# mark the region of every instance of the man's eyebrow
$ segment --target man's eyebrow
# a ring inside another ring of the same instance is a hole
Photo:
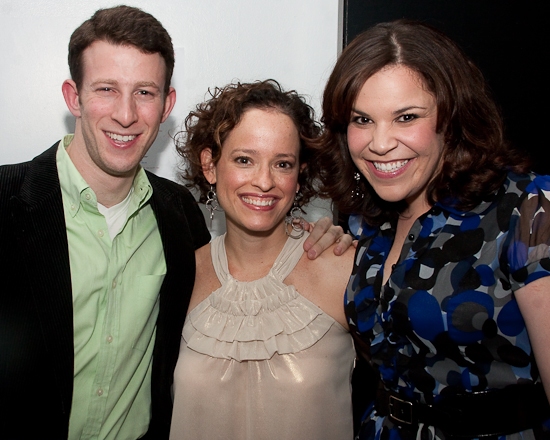
[[[144,82],[139,82],[134,85],[139,88],[142,87],[148,87],[155,88],[160,90],[161,88],[156,82],[152,81],[142,81]],[[119,84],[118,81],[109,79],[101,79],[93,82],[91,85],[94,86],[105,84],[115,86]]]
[[[100,85],[101,84],[116,85],[118,81],[105,79],[99,79],[101,80],[97,80],[91,83],[92,86]]]
[[[150,87],[155,88],[160,90],[161,88],[157,83],[150,81],[144,81],[146,82],[142,82],[135,84],[139,87]]]

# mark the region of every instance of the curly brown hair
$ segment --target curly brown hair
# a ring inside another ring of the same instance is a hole
[[[200,194],[199,201],[204,203],[210,186],[204,175],[200,157],[203,150],[208,149],[212,150],[212,158],[214,165],[219,161],[223,144],[229,134],[241,120],[245,112],[250,109],[274,109],[290,117],[299,132],[300,142],[299,165],[307,164],[299,174],[300,197],[297,203],[301,207],[317,194],[316,184],[318,173],[317,165],[310,160],[315,150],[313,144],[318,141],[321,131],[320,124],[314,120],[314,109],[306,103],[304,98],[293,90],[285,92],[277,81],[269,79],[252,83],[233,83],[221,88],[217,87],[209,91],[210,99],[197,105],[196,109],[190,112],[185,121],[185,130],[178,133],[175,137],[177,151],[184,159],[180,176],[187,182],[185,186],[198,188]]]
[[[150,54],[159,53],[165,62],[166,70],[165,75],[164,94],[168,93],[175,62],[174,51],[170,35],[158,20],[150,14],[135,7],[121,5],[112,8],[100,9],[90,18],[81,24],[71,35],[68,51],[68,61],[71,77],[75,81],[77,88],[81,87],[84,73],[82,60],[84,51],[95,41],[105,41],[111,44],[125,46],[132,46],[145,53]]]
[[[357,184],[354,176],[358,171],[351,159],[346,138],[353,105],[365,81],[388,65],[403,65],[417,73],[423,81],[426,88],[435,98],[437,105],[436,133],[443,133],[444,143],[443,162],[439,172],[431,180],[427,189],[428,202],[432,204],[438,201],[448,203],[458,209],[471,210],[501,185],[508,171],[525,172],[530,168],[528,159],[510,148],[504,140],[502,119],[499,110],[491,97],[482,73],[455,43],[443,33],[424,23],[403,19],[376,25],[356,37],[341,54],[326,85],[323,98],[323,121],[325,128],[318,150],[322,184],[320,188],[322,195],[332,198],[339,211],[348,214],[362,214],[368,223],[375,225],[393,218],[406,207],[405,202],[390,203],[381,200],[362,175],[358,186],[364,197],[352,197]]]

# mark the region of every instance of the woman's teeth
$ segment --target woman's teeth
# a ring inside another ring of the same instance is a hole
[[[401,168],[407,164],[409,160],[402,160],[404,161],[400,161],[385,163],[373,162],[374,165],[377,170],[383,172],[393,172]]]
[[[251,204],[255,206],[271,206],[275,200],[271,199],[254,199],[246,197],[242,197],[243,201],[249,204]]]

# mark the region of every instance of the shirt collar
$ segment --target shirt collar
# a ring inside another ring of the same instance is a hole
[[[60,183],[61,190],[64,198],[68,201],[68,211],[72,217],[76,216],[81,208],[89,212],[99,213],[97,206],[97,198],[94,192],[78,171],[67,153],[66,149],[73,139],[75,134],[68,134],[63,137],[59,144],[56,157],[56,160]],[[129,215],[138,210],[147,203],[152,194],[153,190],[148,178],[144,169],[140,166],[133,181],[133,195],[132,193],[129,209]]]
[[[498,193],[498,189],[489,197],[467,212],[453,207],[453,203],[436,202],[434,207],[443,210],[456,217],[465,217],[481,215],[488,211],[492,206]],[[504,186],[507,187],[507,185]]]

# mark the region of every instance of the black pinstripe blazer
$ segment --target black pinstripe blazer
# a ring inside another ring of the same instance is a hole
[[[0,166],[0,439],[67,439],[73,383],[73,310],[68,248],[61,193],[55,159],[57,144],[28,163]],[[152,398],[152,418],[147,438],[156,439],[168,438],[172,404],[171,391],[173,371],[178,356],[181,330],[192,290],[195,273],[194,250],[208,242],[210,237],[200,210],[189,191],[173,182],[148,173],[154,191],[150,202],[156,217],[163,244],[167,267],[167,273],[160,291],[160,305],[153,359]]]

